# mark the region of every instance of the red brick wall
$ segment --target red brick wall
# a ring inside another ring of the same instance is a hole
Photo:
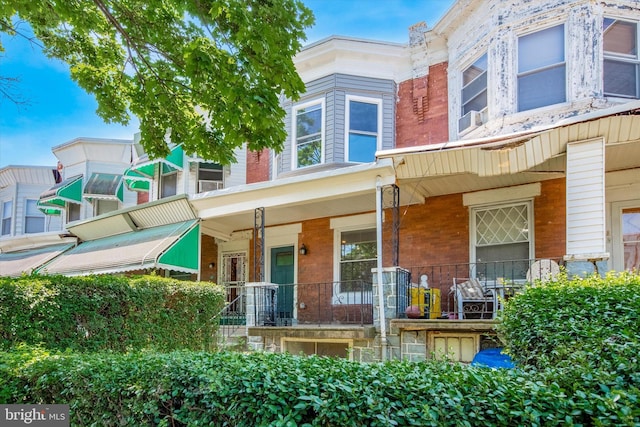
[[[396,109],[396,147],[399,148],[440,143],[448,141],[448,90],[447,75],[448,63],[444,62],[429,67],[429,72],[428,76],[402,82],[399,87],[399,97]]]
[[[246,181],[248,184],[253,183],[267,181],[269,180],[269,157],[270,153],[268,149],[257,152],[247,150]]]
[[[535,247],[535,254],[536,258],[559,258],[566,254],[566,180],[563,178],[542,182],[541,196],[534,198]]]
[[[142,203],[147,203],[149,200],[149,192],[141,191],[143,192],[137,192],[137,205],[144,204]]]
[[[201,281],[206,281],[217,282],[218,256],[218,248],[213,237],[205,235],[202,235],[201,240]],[[214,264],[212,268],[208,267],[212,263]]]

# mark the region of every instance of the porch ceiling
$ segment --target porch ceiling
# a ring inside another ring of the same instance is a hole
[[[191,202],[202,220],[201,227],[202,233],[228,240],[232,232],[241,230],[254,229],[254,212],[256,208],[265,207],[264,221],[266,226],[291,223],[316,218],[354,214],[375,211],[376,189],[376,178],[380,176],[382,185],[394,184],[395,180],[390,159],[373,164],[359,165],[332,170],[291,177],[235,188],[233,187],[209,194],[195,195],[191,198]]]
[[[506,136],[499,140],[460,141],[433,147],[415,147],[413,152],[398,150],[380,154],[383,158],[392,157],[395,165],[403,203],[421,203],[424,197],[475,191],[540,181],[566,176],[566,146],[568,142],[604,138],[606,146],[605,167],[607,172],[636,168],[640,168],[640,115],[630,114],[626,115],[615,115],[559,126],[534,133]]]

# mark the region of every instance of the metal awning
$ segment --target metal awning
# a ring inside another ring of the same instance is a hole
[[[13,252],[0,253],[0,276],[18,277],[24,274],[30,274],[35,270],[64,252],[74,246],[76,243],[65,243],[63,244],[51,245],[34,249],[21,250]]]
[[[149,178],[144,176],[129,167],[124,173],[123,180],[126,186],[130,191],[149,192],[152,180]]]
[[[134,171],[143,176],[149,178],[154,178],[156,164],[160,164],[162,169],[162,174],[183,169],[184,153],[182,146],[176,146],[171,151],[167,157],[154,159],[152,160],[146,155],[141,156],[138,160],[133,163],[129,170]]]
[[[41,194],[38,203],[38,207],[46,214],[55,214],[54,211],[60,212],[68,202],[80,204],[82,200],[82,175],[75,175],[55,185]]]
[[[37,271],[43,274],[60,274],[70,276],[117,273],[130,271],[161,268],[190,273],[198,273],[200,263],[200,233],[198,219],[183,222],[163,225],[83,242],[76,247],[62,254]]]
[[[123,188],[122,175],[117,174],[93,173],[87,182],[84,187],[83,196],[88,199],[118,200],[123,203]]]

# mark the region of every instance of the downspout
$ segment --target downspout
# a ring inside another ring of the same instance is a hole
[[[382,190],[381,177],[377,175],[376,182],[376,223],[377,259],[377,276],[378,298],[380,329],[381,351],[381,360],[385,361],[387,357],[387,345],[386,322],[384,300],[385,300],[383,292],[384,288],[383,284],[382,259],[383,250],[382,239]]]

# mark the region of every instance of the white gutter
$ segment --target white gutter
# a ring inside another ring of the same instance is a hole
[[[386,323],[384,300],[383,290],[384,290],[383,282],[382,261],[383,248],[382,247],[382,184],[382,180],[380,176],[376,176],[376,223],[377,259],[377,276],[378,298],[381,345],[381,360],[385,361],[387,357],[387,346]]]

